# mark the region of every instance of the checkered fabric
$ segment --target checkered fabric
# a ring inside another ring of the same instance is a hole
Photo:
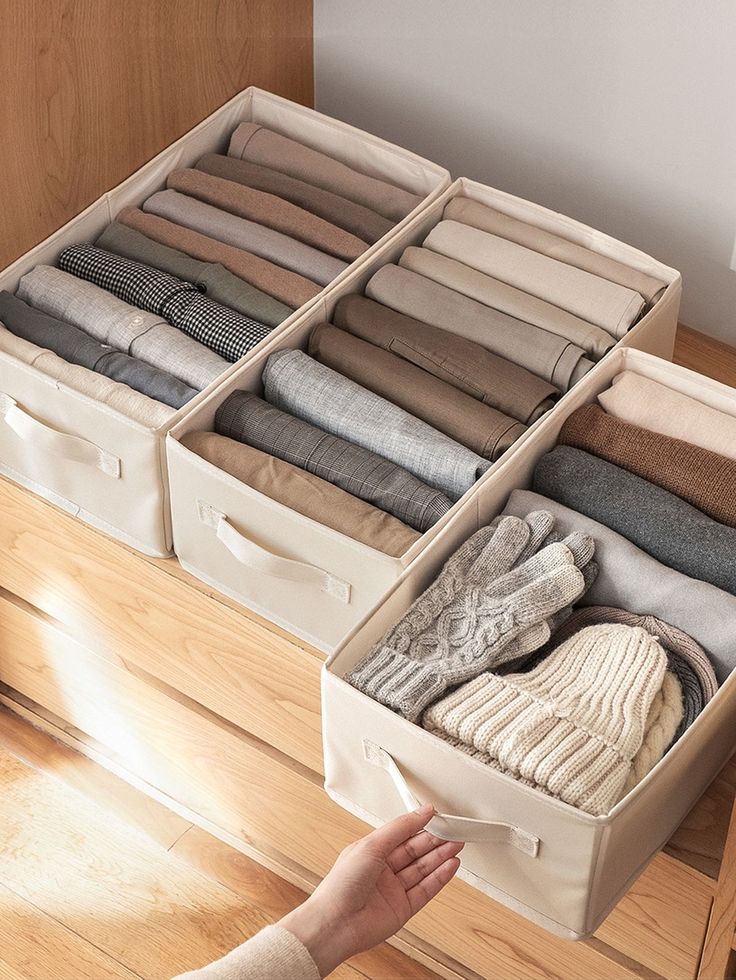
[[[237,361],[270,333],[270,327],[225,307],[202,295],[197,286],[145,265],[105,251],[89,244],[71,245],[60,254],[59,267],[65,271],[110,291],[123,300],[140,308],[164,317],[170,324],[208,347],[229,361]]]
[[[247,391],[234,391],[222,404],[216,412],[215,428],[218,433],[245,443],[295,465],[386,511],[417,530],[424,531],[433,526],[453,505],[444,494],[427,486],[406,470],[373,452],[331,435],[312,425],[281,411],[259,397]]]

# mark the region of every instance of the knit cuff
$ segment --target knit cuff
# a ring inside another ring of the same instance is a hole
[[[418,720],[425,708],[443,694],[448,682],[432,668],[409,658],[387,647],[383,647],[362,661],[346,677],[347,682],[365,694],[414,722]]]

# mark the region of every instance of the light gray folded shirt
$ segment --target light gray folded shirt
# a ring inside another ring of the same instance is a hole
[[[513,490],[503,513],[525,518],[531,511],[549,511],[555,517],[555,529],[564,537],[576,529],[592,537],[596,544],[595,559],[599,569],[596,579],[581,601],[582,605],[614,606],[638,614],[655,616],[684,631],[705,649],[713,665],[719,683],[723,683],[736,665],[736,597],[714,586],[683,574],[661,563],[614,531],[545,496],[526,490]]]
[[[525,368],[565,392],[593,366],[593,362],[585,357],[583,350],[562,337],[493,309],[435,281],[398,265],[386,265],[374,274],[364,290],[367,296],[401,313],[478,343],[495,354]]]
[[[173,375],[197,390],[202,390],[229,368],[230,363],[202,344],[185,334],[156,314],[142,310],[125,302],[101,287],[51,266],[39,265],[22,277],[16,295],[35,308],[73,324],[98,340]]]
[[[615,345],[615,338],[601,328],[541,299],[479,271],[468,265],[427,248],[412,246],[405,249],[399,261],[399,265],[457,291],[494,309],[562,337],[581,348],[594,360],[600,359]]]
[[[281,350],[269,356],[263,373],[264,397],[270,403],[332,434],[378,454],[402,467],[430,486],[444,493],[453,500],[458,500],[490,466],[490,462],[388,401],[311,358],[300,350]]]
[[[348,267],[347,263],[272,229],[232,214],[176,191],[170,189],[154,193],[142,206],[143,210],[227,244],[254,254],[325,286]]]
[[[566,310],[604,329],[618,339],[622,338],[643,312],[645,305],[643,297],[632,290],[494,235],[456,221],[444,220],[437,224],[424,241],[424,246],[468,265]]]

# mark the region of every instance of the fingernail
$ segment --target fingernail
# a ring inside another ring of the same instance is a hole
[[[429,803],[425,803],[418,807],[415,812],[418,814],[425,815],[436,812],[434,806]]]

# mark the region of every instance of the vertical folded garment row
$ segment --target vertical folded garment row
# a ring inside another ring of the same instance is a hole
[[[663,291],[666,285],[624,264],[466,198],[455,197],[421,245],[406,248],[397,264],[383,265],[367,283],[364,294],[346,294],[337,303],[330,322],[313,328],[303,350],[281,350],[269,356],[262,374],[263,398],[250,391],[233,391],[217,411],[213,433],[189,433],[182,444],[218,467],[300,513],[395,556],[444,515],[515,441],[606,354]],[[219,207],[229,202],[224,193],[197,173],[169,184]],[[393,543],[385,539],[385,522],[376,518],[377,538],[365,529],[358,536],[356,515],[368,506],[382,509],[399,523]],[[145,207],[160,217],[182,220],[178,201],[169,190]],[[300,493],[269,485],[264,473],[273,473],[276,458],[282,481]],[[229,159],[208,170],[234,177],[241,162]],[[262,162],[266,142],[253,162]],[[242,218],[251,216],[243,204]]]
[[[736,419],[641,375],[625,370],[597,400],[574,411],[563,424],[556,447],[537,460],[530,490],[513,490],[502,515],[472,535],[448,560],[435,581],[345,678],[362,692],[488,766],[593,815],[604,815],[644,778],[695,720],[736,665],[733,635],[736,628]]]
[[[139,422],[155,429],[271,333],[279,324],[311,299],[421,202],[417,195],[354,169],[325,154],[254,123],[242,123],[232,135],[228,155],[207,154],[192,168],[171,172],[165,186],[137,207],[124,207],[94,242],[68,246],[58,258],[58,268],[41,264],[22,277],[16,293],[0,292],[0,348],[78,391],[109,404]]]

